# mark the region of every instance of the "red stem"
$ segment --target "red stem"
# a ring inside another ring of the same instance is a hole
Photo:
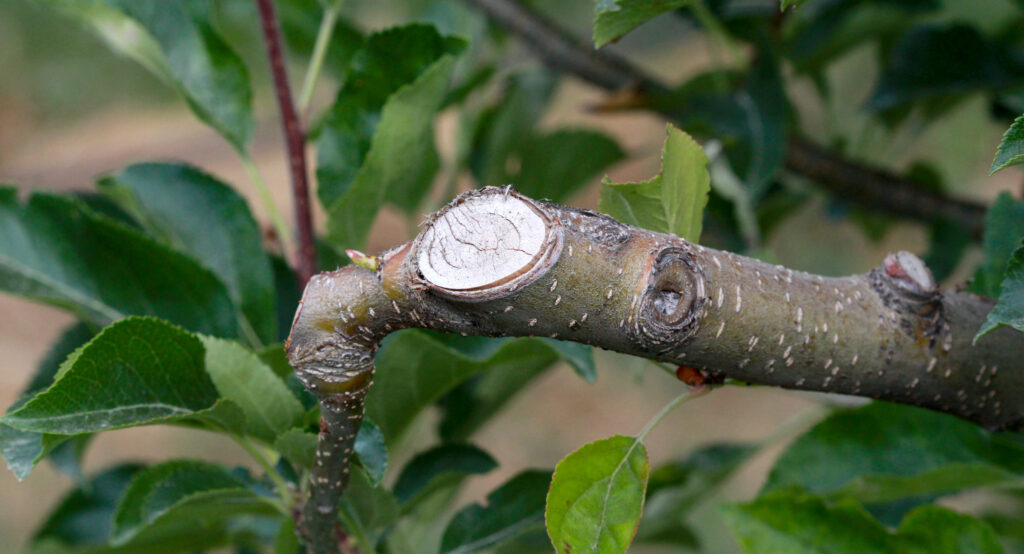
[[[277,16],[272,0],[256,0],[260,15],[267,53],[285,136],[292,184],[292,192],[297,230],[297,244],[295,264],[300,290],[304,288],[309,279],[316,273],[318,268],[313,230],[305,154],[304,133],[293,102],[283,56]]]

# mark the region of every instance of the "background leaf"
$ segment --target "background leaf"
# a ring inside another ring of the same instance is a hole
[[[364,417],[363,421],[357,434],[354,447],[358,462],[364,468],[373,485],[379,485],[385,476],[388,465],[388,452],[384,436],[379,427],[370,419]]]
[[[441,37],[432,26],[410,25],[376,33],[368,38],[365,48],[352,59],[353,70],[327,115],[317,140],[320,198],[328,212],[328,236],[339,248],[361,248],[377,210],[386,200],[409,212],[417,208],[438,167],[438,161],[433,139],[433,116],[443,102],[454,61],[453,55],[463,48],[462,40]]]
[[[304,412],[303,407],[278,377],[251,351],[237,343],[212,337],[200,337],[205,350],[204,365],[220,396],[240,407],[245,416],[247,433],[271,443],[280,434],[288,430],[298,423]]]
[[[714,489],[731,476],[738,467],[757,451],[756,446],[740,443],[713,443],[699,448],[684,459],[662,465],[651,472],[643,516],[635,538],[636,542],[651,542],[670,543],[697,548],[697,539],[684,522],[685,517],[695,504],[707,498]]]
[[[64,363],[54,384],[28,401],[25,405],[4,417],[3,422],[23,430],[63,434],[91,432],[196,416],[211,409],[218,400],[217,390],[204,368],[204,348],[198,338],[177,327],[153,318],[130,318],[109,326]]]
[[[853,501],[846,499],[830,506],[819,498],[797,490],[780,490],[762,496],[750,503],[727,505],[721,510],[727,524],[739,540],[745,553],[786,552],[796,554],[825,552],[854,554],[867,552],[921,554],[940,552],[974,552],[988,554],[998,554],[1003,552],[991,527],[977,519],[935,506],[923,506],[908,515],[895,533],[890,533]]]
[[[1024,67],[1007,59],[1008,55],[973,27],[965,24],[956,24],[941,27],[923,25],[908,32],[893,49],[888,66],[867,106],[874,110],[890,110],[914,101],[933,100],[978,90],[999,88],[1024,82]]]
[[[343,514],[343,521],[349,529],[350,534],[353,530],[349,525],[353,524],[358,526],[360,532],[373,538],[374,543],[385,528],[395,522],[399,515],[399,504],[392,493],[380,485],[374,485],[364,470],[359,467],[352,467],[350,481],[341,501],[341,510]]]
[[[1024,483],[1024,445],[1008,436],[987,432],[972,424],[948,415],[916,408],[880,402],[875,402],[858,409],[838,412],[825,419],[790,445],[776,461],[764,487],[765,492],[797,485],[815,494],[854,498],[866,504],[874,504],[878,515],[897,521],[908,508],[937,496],[979,486],[1019,485]],[[885,505],[897,500],[906,500],[885,511]]]
[[[372,486],[378,486],[382,480],[387,470],[388,453],[382,433],[379,428],[365,417],[358,432],[354,447],[358,463],[366,472]],[[280,434],[274,442],[274,449],[298,467],[307,469],[311,467],[314,462],[318,438],[317,434],[298,428],[294,428]]]
[[[1024,163],[1024,114],[1015,119],[1005,133],[997,149],[996,154],[989,172],[990,175],[1004,168]]]
[[[669,125],[662,156],[662,173],[647,182],[635,183],[613,184],[606,180],[601,189],[600,210],[623,222],[660,232],[675,234],[693,242],[698,242],[702,228],[703,210],[707,203],[710,179],[707,169],[707,158],[702,148],[688,135]]]
[[[82,545],[106,543],[109,538],[116,505],[133,477],[143,467],[135,464],[125,464],[110,468],[92,477],[85,483],[69,492],[53,510],[34,537],[35,542],[46,538],[58,540],[63,543]]]
[[[984,235],[982,243],[984,259],[978,268],[968,290],[992,298],[998,298],[1001,283],[1011,256],[1024,237],[1024,202],[1015,199],[1004,191],[989,208],[986,214]]]
[[[469,475],[485,474],[496,468],[498,464],[489,454],[475,446],[467,444],[443,444],[418,454],[404,467],[393,488],[394,495],[404,506],[415,502],[417,497],[422,497],[434,489],[444,486],[446,481],[461,481]]]
[[[1010,259],[1006,269],[1006,273],[1001,285],[1001,291],[996,305],[989,314],[985,322],[975,337],[975,342],[984,335],[1001,326],[1009,326],[1024,333],[1024,244],[1015,251]]]
[[[635,534],[640,520],[649,471],[646,449],[637,439],[620,435],[587,444],[569,455],[556,466],[547,498],[545,515],[547,531],[556,551],[572,551],[610,553],[626,552]]]
[[[274,502],[251,491],[242,479],[215,465],[193,461],[172,461],[147,468],[135,474],[118,505],[111,536],[114,544],[123,544],[147,528],[172,525],[180,521],[195,521],[210,526],[242,514],[276,515],[278,512]]]
[[[4,423],[0,423],[0,451],[10,469],[19,481],[25,479],[38,462],[42,460],[48,453],[65,441],[67,437],[39,433],[15,429]],[[22,406],[34,395],[50,386],[64,360],[78,348],[90,340],[95,334],[90,327],[82,323],[76,323],[65,329],[48,351],[37,367],[36,371],[22,393],[21,398],[8,408],[8,413]]]
[[[255,334],[254,341],[268,343],[276,340],[277,326],[274,310],[274,279],[269,259],[262,247],[262,233],[245,200],[228,185],[194,167],[173,163],[143,163],[129,166],[120,172],[102,179],[97,183],[100,189],[114,199],[142,225],[150,235],[194,258],[217,275],[245,316],[244,324]]]
[[[502,341],[488,346],[493,349],[483,358],[473,358],[449,348],[431,335],[419,330],[404,330],[390,335],[385,339],[376,359],[375,382],[368,395],[366,403],[366,413],[380,428],[389,444],[394,444],[416,416],[446,393],[468,378],[481,372],[496,373],[510,373],[520,371],[536,373],[538,368],[548,367],[559,359],[554,349],[538,347],[546,344],[539,339],[529,338]]]
[[[73,199],[46,193],[34,193],[25,205],[18,204],[15,189],[0,188],[0,289],[72,311],[99,328],[131,314],[158,316],[194,331],[226,337],[239,337],[238,312],[225,288],[213,274],[192,260],[133,230],[95,214]]]
[[[195,114],[203,121],[217,130],[240,151],[246,151],[254,126],[251,113],[251,92],[246,68],[240,57],[210,25],[211,18],[207,8],[201,2],[165,2],[161,0],[45,0],[46,3],[75,18],[95,32],[113,49],[136,60],[182,94]]]
[[[593,36],[595,48],[599,48],[609,43],[617,40],[636,27],[649,20],[662,14],[689,4],[693,0],[596,0]]]
[[[466,554],[495,548],[532,531],[543,529],[545,500],[552,475],[550,471],[529,470],[517,474],[497,489],[487,494],[486,504],[473,504],[462,509],[452,518],[443,536],[440,552],[447,554]]]

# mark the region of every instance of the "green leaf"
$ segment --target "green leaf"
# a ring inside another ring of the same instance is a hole
[[[361,248],[377,210],[387,200],[410,212],[417,208],[438,167],[438,161],[433,139],[433,116],[443,102],[455,55],[464,47],[462,40],[441,37],[432,26],[409,25],[377,33],[368,38],[366,46],[352,61],[352,71],[327,115],[317,140],[319,192],[321,200],[328,212],[328,234],[334,244],[346,248]]]
[[[695,505],[706,497],[758,450],[755,446],[737,443],[715,443],[704,446],[690,454],[686,459],[668,463],[653,470],[650,476],[643,518],[640,523],[635,540],[639,542],[680,542],[688,546],[696,547],[696,538],[683,522],[685,516]]]
[[[529,532],[543,529],[545,500],[552,475],[550,471],[528,470],[516,475],[497,489],[488,494],[485,505],[473,504],[459,511],[452,519],[444,533],[440,551],[444,554],[467,554],[499,547]]]
[[[785,156],[786,130],[790,108],[783,84],[779,59],[774,48],[763,46],[764,50],[746,74],[723,71],[713,71],[699,75],[689,81],[670,97],[671,101],[661,109],[673,114],[675,123],[687,131],[699,136],[710,136],[721,142],[725,160],[721,160],[742,184],[749,202],[756,202],[765,195],[781,171]],[[721,189],[720,178],[716,178],[716,188]]]
[[[892,50],[889,62],[868,105],[871,110],[890,110],[918,101],[951,99],[973,91],[997,89],[1024,83],[1024,70],[996,45],[974,27],[964,24],[954,24],[945,26],[922,25],[907,33]]]
[[[931,224],[929,234],[929,249],[922,258],[926,265],[931,271],[936,282],[940,283],[949,277],[957,267],[962,259],[965,251],[973,242],[971,235],[963,226],[944,220],[938,220]]]
[[[277,437],[274,443],[274,449],[299,468],[311,468],[314,462],[318,439],[317,435],[299,428],[289,430]]]
[[[54,384],[2,419],[7,424],[18,429],[47,433],[74,434],[126,427],[206,415],[218,400],[217,390],[204,368],[204,347],[198,338],[179,328],[157,319],[132,317],[109,326],[63,364]]]
[[[557,79],[556,75],[544,70],[512,74],[503,81],[503,93],[494,104],[486,107],[468,124],[470,128],[466,156],[466,162],[479,184],[496,186],[517,183],[517,172],[513,168],[517,165],[522,166],[522,149],[534,139],[537,124],[547,108],[555,92]],[[549,190],[539,197],[554,197]],[[558,186],[554,182],[547,186]]]
[[[900,526],[897,532],[897,539],[901,551],[925,554],[941,552],[968,552],[984,554],[1001,554],[1003,550],[997,537],[990,525],[978,519],[938,506],[922,506],[909,513]]]
[[[1024,163],[1024,114],[1017,117],[1004,134],[1002,140],[999,145],[992,165],[989,171],[989,176],[1004,168]]]
[[[166,2],[162,0],[43,0],[49,5],[79,21],[103,39],[112,49],[137,61],[179,92],[200,119],[217,130],[241,152],[246,149],[254,127],[251,111],[251,92],[246,68],[240,57],[211,26],[212,15],[208,8],[197,2]]]
[[[1024,333],[1024,243],[1015,252],[1010,259],[1006,269],[1006,274],[1002,282],[1000,294],[996,305],[989,314],[985,322],[975,337],[974,342],[991,331],[1002,326],[1009,326]]]
[[[193,257],[217,275],[245,316],[245,322],[255,333],[259,342],[272,343],[277,335],[274,300],[274,279],[269,259],[262,247],[262,234],[244,199],[228,185],[194,167],[172,163],[143,163],[129,166],[117,174],[103,178],[98,183],[99,188],[135,217],[148,233],[178,250]]]
[[[284,384],[259,358],[255,353],[232,341],[205,336],[200,338],[205,349],[205,368],[221,397],[229,400],[241,408],[245,416],[247,433],[270,443],[280,434],[290,429],[299,422],[304,412],[301,405]]]
[[[67,436],[49,435],[28,431],[18,430],[0,422],[0,453],[4,458],[9,468],[19,481],[27,477],[36,464],[65,441]],[[66,328],[41,361],[19,400],[6,410],[11,412],[22,406],[35,394],[50,387],[61,365],[68,356],[94,336],[94,332],[86,324],[78,323]]]
[[[404,330],[388,336],[384,341],[376,360],[375,382],[369,393],[366,403],[366,413],[380,428],[389,444],[393,444],[402,434],[416,416],[446,393],[471,376],[485,371],[489,373],[536,372],[538,368],[548,367],[558,359],[557,353],[540,339],[528,338],[502,341],[488,346],[486,357],[475,358],[450,348],[429,334],[418,330]]]
[[[1003,553],[992,529],[982,521],[935,506],[924,506],[908,514],[896,532],[892,534],[853,501],[845,500],[829,505],[822,499],[795,489],[785,489],[766,494],[751,503],[722,506],[721,511],[727,524],[738,539],[744,551],[750,554],[784,552],[795,554],[813,554],[824,552],[839,554],[885,553],[920,554],[943,552],[972,552],[988,554]]]
[[[0,289],[5,291],[72,311],[88,322],[101,327],[131,314],[158,316],[197,332],[229,337],[239,337],[238,312],[225,288],[213,274],[192,260],[133,230],[93,213],[78,202],[67,197],[44,193],[34,193],[24,206],[19,203],[14,189],[0,187]]]
[[[611,553],[626,552],[635,534],[640,520],[649,472],[649,465],[645,447],[636,438],[619,435],[587,444],[564,458],[556,467],[546,502],[546,528],[556,552],[569,551]]]
[[[394,496],[382,486],[373,484],[366,472],[360,467],[352,467],[350,481],[341,501],[342,519],[350,533],[356,531],[369,536],[378,537],[386,527],[398,520],[399,506]],[[358,526],[357,530],[352,529],[351,525]]]
[[[659,232],[675,234],[693,242],[698,242],[702,228],[703,210],[707,203],[710,179],[707,169],[707,157],[701,147],[687,134],[669,125],[662,156],[662,173],[647,182],[635,183],[613,184],[606,179],[601,189],[600,210],[625,223],[642,227]]]
[[[593,177],[624,158],[625,154],[614,140],[601,133],[580,129],[560,129],[548,134],[532,137],[521,146],[520,170],[517,175],[511,177],[505,182],[513,184],[519,192],[534,198],[547,198],[556,202],[563,201]]]
[[[555,91],[555,79],[545,71],[512,75],[505,81],[505,89],[497,102],[481,111],[478,117],[470,123],[472,131],[465,160],[480,185],[512,185],[520,192],[528,196],[561,202],[595,176],[626,156],[616,142],[602,133],[583,129],[559,129],[549,133],[538,133],[537,125]]]
[[[796,8],[804,4],[808,0],[781,0],[780,11],[785,11],[786,9],[791,7]]]
[[[614,42],[636,27],[657,16],[690,4],[693,0],[596,0],[593,39],[596,48],[600,48],[610,42]]]
[[[484,424],[495,416],[506,403],[530,383],[550,369],[551,365],[538,363],[519,367],[512,371],[488,371],[470,378],[446,393],[437,403],[443,412],[438,431],[443,441],[456,442],[465,440]]]
[[[800,9],[787,12],[785,29],[786,53],[800,72],[817,76],[844,54],[863,45],[876,43],[891,44],[905,31],[923,18],[940,10],[943,5],[936,0],[902,0],[898,2],[813,2]]]
[[[5,423],[0,422],[0,452],[5,460],[8,467],[19,481],[24,480],[39,462],[65,441],[68,437],[61,435],[47,434],[17,429]],[[23,405],[25,398],[12,406],[10,412]]]
[[[454,61],[452,56],[444,56],[419,78],[394,94],[381,112],[381,120],[365,160],[350,188],[328,210],[328,235],[333,244],[349,248],[361,248],[378,209],[387,200],[394,201],[404,197],[406,205],[413,198],[417,204],[439,166],[433,144],[432,115],[440,105]],[[417,190],[407,190],[414,185]]]
[[[417,499],[424,496],[451,481],[462,481],[466,476],[485,474],[496,468],[498,464],[489,454],[475,446],[467,444],[442,444],[424,452],[417,454],[403,469],[393,489],[394,494],[405,510],[407,506],[417,503]]]
[[[215,465],[193,461],[172,461],[144,469],[135,475],[119,503],[115,516],[111,537],[113,544],[123,544],[144,530],[189,521],[202,522],[206,525],[213,525],[239,515],[280,515],[271,498],[261,496],[250,490],[243,480]]]
[[[366,471],[373,485],[379,485],[385,476],[388,465],[388,452],[384,436],[379,427],[370,418],[364,418],[356,437],[354,448],[358,461]]]
[[[1024,237],[1024,202],[1015,199],[1009,194],[1003,191],[989,208],[985,218],[985,227],[982,244],[984,256],[984,260],[975,273],[974,279],[968,290],[992,298],[998,298],[1000,291],[1000,286],[1010,259]]]
[[[911,407],[879,402],[875,402],[864,407],[831,415],[792,443],[777,460],[763,489],[769,491],[796,485],[816,494],[854,498],[865,504],[881,504],[904,499],[913,502],[974,487],[1017,485],[1024,484],[1024,445],[1007,435],[987,432],[970,423],[948,415]]]
[[[354,447],[358,462],[366,471],[372,485],[379,485],[385,475],[387,467],[388,454],[381,430],[369,419],[365,417],[357,435]],[[274,447],[280,454],[299,467],[309,469],[314,462],[318,439],[317,435],[300,428],[295,428],[280,434],[274,442]]]
[[[48,538],[79,546],[106,543],[109,537],[116,505],[133,477],[143,467],[135,464],[125,464],[116,466],[99,473],[67,494],[51,512],[32,540],[37,541]]]

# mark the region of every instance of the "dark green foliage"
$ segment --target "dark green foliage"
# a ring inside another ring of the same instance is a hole
[[[889,110],[913,102],[941,100],[975,91],[996,89],[1024,83],[1024,66],[1013,60],[1007,51],[986,38],[978,30],[966,25],[952,25],[944,27],[922,26],[909,31],[894,48],[886,70],[868,104],[870,110]]]
[[[147,163],[133,165],[99,182],[99,189],[111,197],[151,235],[172,247],[197,259],[224,283],[233,300],[245,316],[244,326],[256,335],[253,339],[266,343],[273,342],[277,333],[274,316],[274,283],[269,259],[263,249],[261,232],[244,199],[226,184],[195,168],[181,164]]]
[[[998,298],[999,288],[1013,253],[1018,247],[1024,235],[1024,202],[1015,199],[1007,193],[1001,193],[986,215],[985,230],[982,244],[984,255],[984,259],[975,274],[969,290],[992,298]]]
[[[447,486],[448,482],[459,481],[470,475],[487,473],[497,467],[497,462],[488,454],[475,446],[463,444],[443,444],[415,456],[403,469],[395,483],[393,490],[396,497],[406,510],[420,498],[439,488]]]
[[[510,542],[529,532],[543,529],[545,497],[552,476],[551,472],[531,470],[516,475],[500,487],[488,494],[486,505],[474,504],[460,510],[452,519],[445,531],[440,551],[445,554],[452,553],[466,554],[497,547]]]
[[[993,309],[989,315],[987,320],[978,333],[976,340],[991,331],[1001,326],[1009,326],[1024,333],[1024,242],[1015,251],[1008,262],[1002,283],[997,305]]]
[[[785,489],[767,494],[750,503],[723,507],[722,512],[728,525],[737,536],[745,552],[752,553],[786,552],[799,553],[823,552],[846,553],[898,553],[973,552],[987,554],[999,554],[1003,551],[992,528],[980,520],[935,506],[924,506],[908,514],[895,532],[890,532],[853,501],[843,500],[831,505],[820,498],[795,489]]]
[[[970,488],[982,486],[1019,486],[1024,478],[1024,444],[1012,436],[983,431],[974,425],[953,417],[930,411],[879,402],[855,410],[836,412],[799,438],[783,452],[770,473],[763,490],[768,491],[794,486],[832,498],[851,498],[876,510],[878,515],[898,521],[903,512],[922,502]]]
[[[1024,163],[1024,115],[1016,118],[1013,123],[1007,130],[997,150],[990,170],[990,174],[994,173],[1004,168]]]
[[[546,198],[556,202],[563,202],[580,187],[625,156],[615,141],[598,132],[582,129],[564,128],[545,133],[538,130],[537,126],[555,91],[555,82],[550,74],[543,72],[516,74],[505,80],[503,92],[499,99],[476,116],[468,157],[468,165],[479,184],[497,186],[512,184],[522,193],[535,198]]]
[[[684,522],[684,518],[693,507],[733,474],[738,467],[756,452],[756,447],[744,444],[718,443],[708,445],[693,452],[685,459],[669,463],[653,469],[649,480],[645,512],[635,539],[638,542],[653,542],[674,544],[697,547],[697,540],[693,532]]]
[[[195,261],[134,230],[96,214],[80,203],[67,197],[45,193],[35,193],[24,203],[18,202],[15,189],[0,189],[0,290],[65,308],[94,325],[103,326],[131,314],[143,314],[161,317],[192,330],[227,337],[239,337],[238,314],[225,287],[214,274]],[[141,268],[161,268],[157,271],[140,271]]]

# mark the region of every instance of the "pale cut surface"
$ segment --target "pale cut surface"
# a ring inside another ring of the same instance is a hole
[[[542,251],[547,231],[545,220],[528,204],[511,195],[487,195],[473,197],[447,211],[433,222],[426,231],[418,253],[418,264],[424,278],[435,286],[451,290],[473,290],[503,283],[527,271]]]

